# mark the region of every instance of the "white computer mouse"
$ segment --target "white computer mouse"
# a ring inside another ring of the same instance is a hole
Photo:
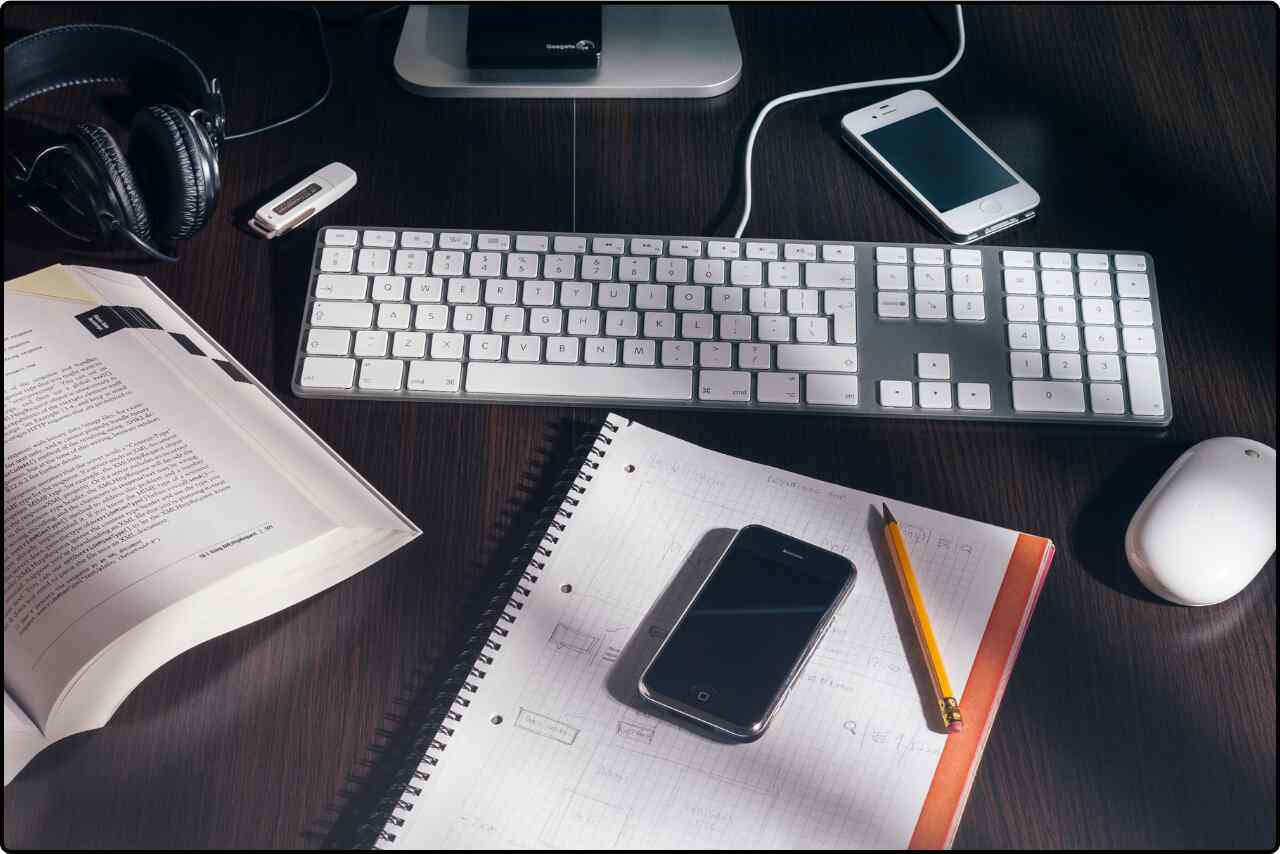
[[[1246,438],[1224,437],[1203,441],[1186,451],[1161,478],[1137,510],[1126,532],[1125,546],[1129,564],[1141,582],[1156,595],[1174,603],[1198,606],[1220,603],[1240,592],[1259,572],[1276,549],[1276,451],[1270,447]]]

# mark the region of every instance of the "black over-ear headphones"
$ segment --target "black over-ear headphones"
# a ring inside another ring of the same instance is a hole
[[[150,83],[172,93],[175,104],[150,105],[133,116],[127,155],[103,127],[81,123],[27,163],[12,154],[7,158],[9,183],[21,202],[59,230],[81,241],[102,244],[121,238],[157,260],[173,261],[176,242],[191,237],[205,225],[215,208],[219,187],[218,152],[225,136],[225,111],[218,83],[210,80],[185,52],[154,35],[124,27],[100,25],[69,25],[42,31],[15,41],[4,49],[4,107],[6,112],[30,98],[60,88],[107,82]]]

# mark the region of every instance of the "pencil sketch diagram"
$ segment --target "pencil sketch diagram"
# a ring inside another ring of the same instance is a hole
[[[578,728],[540,713],[521,707],[513,726],[566,745],[573,745],[580,732]]]
[[[587,634],[571,627],[562,622],[558,622],[553,630],[547,644],[555,647],[557,651],[568,651],[588,656],[593,654],[601,640],[598,636]]]
[[[549,817],[540,835],[540,841],[553,848],[568,848],[592,850],[609,849],[617,846],[630,812],[628,808],[606,802],[581,794],[574,790],[564,790],[560,805]]]

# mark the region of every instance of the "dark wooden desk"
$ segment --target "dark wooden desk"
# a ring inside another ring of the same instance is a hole
[[[1060,547],[986,753],[957,842],[966,847],[1276,846],[1275,560],[1240,597],[1207,610],[1169,607],[1144,594],[1125,565],[1120,540],[1130,514],[1166,465],[1194,441],[1229,433],[1276,444],[1275,292],[1276,8],[1255,7],[970,7],[968,53],[955,73],[930,89],[1033,182],[1045,199],[1039,219],[1006,235],[1010,244],[1146,248],[1159,265],[1176,419],[1167,433],[802,417],[631,413],[658,428],[732,454],[1052,537]],[[484,586],[485,545],[550,424],[568,416],[570,434],[599,420],[601,410],[294,400],[288,385],[310,234],[267,244],[237,230],[231,217],[328,161],[342,160],[359,171],[360,185],[317,223],[461,226],[664,233],[730,233],[740,201],[737,146],[763,100],[796,88],[938,68],[952,52],[948,8],[757,7],[735,12],[747,66],[738,88],[713,102],[428,101],[399,89],[389,67],[402,12],[330,31],[336,78],[329,103],[301,123],[225,148],[219,214],[173,266],[139,265],[425,530],[414,546],[315,599],[183,655],[146,680],[103,730],[64,741],[38,757],[3,794],[6,847],[240,847],[316,845],[315,832],[413,667],[435,668],[464,620],[462,603]],[[838,117],[876,96],[864,93],[790,105],[769,119],[756,150],[757,203],[750,234],[831,239],[936,240],[837,140]],[[75,19],[135,24],[172,38],[224,81],[233,129],[295,110],[316,87],[314,34],[300,12],[275,7],[9,6],[4,9],[5,37]],[[6,278],[67,257],[10,211],[5,226]],[[63,93],[31,106],[113,124],[88,95]]]

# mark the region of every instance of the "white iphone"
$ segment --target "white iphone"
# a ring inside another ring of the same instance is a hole
[[[912,90],[845,115],[841,123],[844,139],[887,180],[952,243],[968,244],[1032,218],[1041,198],[1034,189],[928,92]]]

